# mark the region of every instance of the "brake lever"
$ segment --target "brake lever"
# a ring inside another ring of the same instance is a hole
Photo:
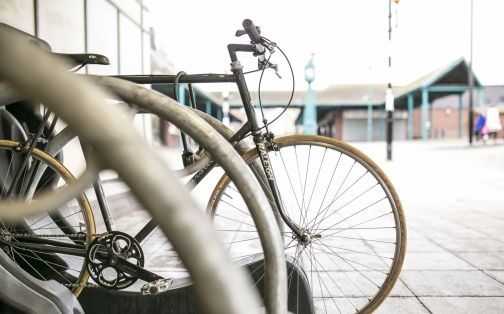
[[[270,62],[265,62],[267,61],[261,62],[261,60],[258,60],[258,68],[261,70],[269,68],[273,69],[278,78],[282,79],[282,77],[278,71],[278,66],[277,64],[273,64]]]
[[[235,34],[236,37],[239,37],[246,34],[245,30],[237,30]]]

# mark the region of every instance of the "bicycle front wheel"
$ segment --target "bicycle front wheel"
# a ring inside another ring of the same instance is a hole
[[[283,233],[286,253],[293,256],[296,264],[305,270],[313,297],[316,313],[372,313],[388,295],[399,277],[406,250],[406,224],[401,202],[391,182],[375,163],[360,151],[345,143],[321,136],[295,135],[275,139],[276,149],[268,148],[270,160],[287,217],[298,226],[306,237],[300,240],[285,224]],[[213,219],[215,228],[223,240],[232,258],[239,260],[262,251],[254,223],[242,198],[228,177],[224,175],[217,185],[208,204],[207,211]],[[256,175],[263,169],[257,169],[251,162],[259,157],[255,148],[242,156]],[[260,180],[272,205],[276,207],[268,183]],[[294,279],[289,276],[289,288]],[[296,308],[288,308],[296,313]]]
[[[13,221],[7,221],[0,219],[0,248],[17,264],[36,279],[43,280],[54,280],[71,289],[75,296],[79,295],[88,280],[89,274],[87,270],[85,258],[86,250],[96,233],[93,213],[85,194],[81,195],[62,206],[47,213],[36,214]],[[48,166],[41,179],[37,182],[31,183],[36,185],[34,193],[26,193],[30,176],[29,171],[23,170],[21,179],[13,189],[9,198],[15,200],[29,202],[37,200],[38,193],[47,190],[54,190],[75,180],[71,173],[58,161],[38,149],[33,149],[28,168],[38,162]],[[0,139],[0,201],[6,199],[7,192],[13,183],[13,178],[19,170],[25,155],[22,148],[18,152],[21,143]],[[26,198],[26,194],[34,196]]]

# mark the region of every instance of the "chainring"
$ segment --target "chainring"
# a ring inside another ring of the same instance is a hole
[[[112,290],[118,290],[126,288],[137,282],[138,278],[120,270],[111,263],[114,259],[123,259],[140,267],[144,267],[144,256],[140,245],[137,240],[124,232],[116,231],[111,231],[102,236],[95,238],[91,243],[87,251],[86,257],[87,265],[90,275],[97,284],[104,288]]]

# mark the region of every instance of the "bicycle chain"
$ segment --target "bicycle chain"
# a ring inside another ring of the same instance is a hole
[[[76,288],[80,287],[87,288],[99,288],[100,286],[94,284],[90,284],[86,283],[87,284],[61,284],[64,286],[68,288]]]
[[[52,237],[57,238],[67,237],[72,238],[84,238],[88,236],[93,236],[98,237],[102,236],[107,233],[99,234],[85,234],[81,233],[75,234],[14,234],[10,233],[9,232],[8,237],[15,238],[27,238],[31,237],[38,238],[48,238]],[[68,288],[77,288],[81,287],[86,288],[97,288],[101,287],[95,284],[85,283],[87,284],[61,284],[64,286]]]
[[[34,237],[39,237],[46,238],[50,237],[61,238],[65,237],[74,238],[83,238],[89,236],[100,237],[107,233],[99,234],[85,234],[81,233],[75,234],[17,234],[9,233],[9,236],[13,238]]]

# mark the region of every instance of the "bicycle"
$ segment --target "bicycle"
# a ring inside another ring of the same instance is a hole
[[[227,143],[222,138],[221,143],[217,138],[217,143],[221,144],[213,150],[216,154],[224,155],[224,159],[220,158],[221,162],[226,159],[231,163],[225,167],[229,173],[238,175],[237,180],[241,180],[243,183],[244,191],[251,190],[250,195],[253,204],[252,205],[258,208],[257,217],[262,220],[265,225],[265,229],[266,235],[268,232],[273,235],[268,242],[270,247],[269,252],[271,259],[270,263],[273,268],[273,271],[269,276],[272,285],[271,296],[271,305],[268,310],[272,313],[282,313],[286,311],[285,307],[282,303],[283,299],[287,300],[281,287],[283,287],[285,280],[281,278],[285,278],[285,261],[280,249],[281,249],[280,240],[280,236],[278,232],[274,232],[275,228],[268,227],[268,221],[272,221],[272,215],[266,208],[268,207],[266,198],[256,194],[253,192],[254,188],[251,184],[255,182],[251,176],[247,179],[246,177],[247,173],[247,169],[245,164],[242,165],[243,161],[241,159]],[[131,246],[127,246],[129,250],[132,246],[136,251],[129,251],[123,253],[131,253],[134,255],[130,258],[136,257],[136,259],[133,263],[112,258],[114,261],[110,260],[109,262],[113,265],[117,262],[120,272],[118,272],[117,283],[108,287],[118,289],[125,288],[138,279],[141,278],[150,283],[145,290],[146,294],[159,293],[162,288],[167,289],[170,285],[172,279],[169,278],[165,279],[146,270],[141,267],[141,257],[137,254],[142,251],[139,246],[135,246],[134,244],[138,244],[134,239],[128,235],[123,233],[115,232],[113,230],[104,235],[99,235],[98,239],[92,241],[98,240],[98,241],[110,239],[109,235],[114,235],[118,243],[120,239],[133,245]],[[100,246],[98,242],[96,248],[93,252],[93,247],[86,247],[86,257],[89,270],[99,272],[100,266],[102,265],[93,265],[93,267],[97,267],[97,269],[91,269],[89,258],[92,263],[94,259],[98,260],[102,259],[103,252],[99,248]],[[202,125],[197,125],[197,130],[208,136],[219,136],[212,128],[208,127],[201,121],[194,121],[197,117],[186,117],[186,121],[198,124],[198,123],[202,123]],[[80,255],[80,252],[71,252],[68,250],[62,250],[66,246],[63,242],[58,248],[58,245],[49,248],[47,247],[35,247],[38,251],[42,250],[43,251],[53,253],[58,253],[74,255]],[[42,167],[37,168],[35,166],[29,169],[34,170],[33,174],[34,176],[29,175],[26,181],[30,187],[31,188],[35,189],[39,183],[40,175],[37,179],[38,174],[43,173],[45,169]],[[199,270],[195,265],[202,264],[204,259],[200,256],[196,261],[187,260],[183,263],[191,269],[197,274]],[[142,201],[151,205],[159,210],[162,204],[152,203],[154,201],[148,198]],[[18,248],[23,246],[27,248],[29,247],[25,244],[16,243],[14,244],[5,243],[5,239],[2,239],[2,244],[14,246]],[[94,277],[95,281],[99,281],[103,285],[109,284],[109,281],[100,277]],[[94,140],[99,142],[100,134],[95,134],[87,128],[88,136],[94,137],[99,136]],[[77,284],[70,286],[73,288],[81,288],[86,285],[81,282],[77,282]],[[41,130],[40,132],[40,128],[36,135],[34,135],[32,140],[35,144],[39,138]],[[28,145],[32,154],[39,154],[38,150],[32,148],[36,145]],[[129,155],[139,155],[134,152],[134,146],[133,146],[125,150],[130,150]],[[116,132],[116,139],[121,143],[126,144],[126,139],[120,140]],[[223,267],[223,269],[216,272],[222,274],[227,272],[227,267]],[[73,120],[74,124],[85,123],[85,121]],[[183,248],[182,251],[185,251],[185,255],[187,256],[187,252],[195,250],[191,248],[190,250]],[[174,200],[171,202],[179,203],[178,207],[184,208],[181,203]],[[180,246],[181,240],[177,240],[178,244],[177,250],[181,250]],[[92,239],[95,235],[87,233],[87,236]],[[187,221],[181,221],[182,225],[192,222],[185,220]],[[21,168],[17,172],[23,174],[24,170]],[[73,234],[65,234],[65,237],[71,237]],[[120,275],[126,276],[121,280],[119,279]],[[201,286],[197,289],[203,290],[207,290],[210,288],[202,289]],[[236,302],[240,299],[238,298],[230,303]],[[15,189],[15,184],[11,184],[10,189],[14,186]],[[263,214],[270,214],[271,218],[268,218],[268,216]],[[175,102],[171,101],[176,106],[180,108]],[[138,189],[143,187],[138,187],[138,183],[134,182],[137,186]],[[152,189],[152,184],[143,184],[147,186],[150,185]],[[116,244],[113,239],[112,240],[112,245]],[[273,272],[276,272],[280,275],[276,276]],[[202,274],[208,271],[206,268]],[[123,250],[122,246],[117,249]],[[83,247],[75,248],[76,249],[83,249]],[[31,237],[31,233],[29,239],[38,237]],[[138,153],[142,155],[143,151]],[[10,236],[11,232],[6,234]],[[182,218],[178,218],[179,222]],[[164,226],[163,230],[167,230]],[[94,246],[92,242],[90,246]],[[123,151],[124,155],[127,152]],[[153,183],[154,185],[156,180],[155,179]],[[172,220],[177,221],[177,218]],[[167,233],[170,237],[170,232]],[[44,243],[49,244],[49,241]],[[55,141],[56,137],[52,140]],[[246,174],[243,174],[244,170]],[[61,220],[60,218],[55,220]],[[157,222],[160,219],[156,219]],[[211,255],[207,255],[209,258]],[[217,302],[216,300],[211,302]],[[173,238],[173,233],[171,235]],[[44,123],[42,125],[43,128]],[[84,148],[86,148],[85,144]]]
[[[247,34],[252,42],[248,45],[232,44],[228,46],[233,74],[217,74],[170,76],[123,76],[119,78],[139,84],[198,83],[224,82],[237,84],[244,106],[247,118],[245,125],[228,140],[236,146],[246,136],[253,135],[256,146],[244,155],[272,205],[286,242],[286,252],[293,253],[296,262],[303,265],[307,271],[317,311],[369,313],[376,309],[390,292],[398,277],[403,263],[406,245],[406,225],[401,203],[393,185],[375,163],[350,145],[333,139],[304,135],[275,138],[267,129],[268,121],[262,129],[258,123],[243,71],[236,55],[237,52],[248,52],[261,56],[259,63],[263,70],[274,66],[263,56],[267,52],[272,53],[278,48],[276,44],[261,36],[259,31],[250,20],[245,20],[243,26],[245,31],[237,32],[237,36]],[[259,239],[247,208],[229,179],[224,175],[215,189],[209,202],[207,211],[225,240],[233,257],[241,259],[248,257],[243,253],[244,247],[260,253]],[[189,186],[197,185],[216,165],[216,161],[211,161],[190,180]],[[142,234],[148,234],[155,229],[155,223],[151,222],[142,230]],[[169,118],[169,112],[158,111],[149,109],[162,118]],[[142,101],[132,96],[125,101],[137,104]],[[183,120],[175,124],[187,133],[183,126]],[[221,133],[229,133],[220,125]],[[295,279],[289,278],[290,284]]]
[[[236,35],[249,34],[251,45],[228,45],[232,74],[185,75],[178,78],[180,83],[232,82],[237,83],[248,121],[228,141],[234,145],[248,135],[253,135],[256,146],[243,156],[265,190],[274,211],[285,224],[283,234],[287,243],[287,252],[294,253],[295,259],[310,269],[310,282],[317,309],[328,312],[349,311],[363,313],[373,312],[390,292],[399,275],[403,263],[406,245],[406,223],[400,200],[388,178],[373,161],[348,144],[332,139],[317,136],[299,135],[275,138],[266,130],[266,134],[261,134],[243,72],[235,53],[244,51],[260,55],[266,51],[272,52],[276,48],[275,44],[261,36],[250,20],[245,20],[243,24],[245,31]],[[252,253],[259,252],[258,238],[246,207],[228,178],[225,174],[216,187],[209,202],[207,211],[230,248],[231,256],[244,258],[242,251],[244,246],[252,247]],[[121,76],[121,78],[140,84],[175,83],[176,76]],[[216,163],[210,163],[191,179],[191,184],[200,182]],[[261,69],[273,66],[264,57],[258,61]],[[337,282],[345,282],[345,289]],[[330,174],[323,178],[320,173]],[[285,161],[290,155],[291,163]],[[334,195],[327,195],[331,189]],[[321,189],[315,187],[326,185]],[[161,112],[153,112],[161,116]]]
[[[258,313],[257,302],[247,286],[245,276],[233,267],[210,227],[200,216],[181,185],[177,183],[166,169],[161,160],[149,151],[149,147],[131,127],[124,127],[124,121],[118,117],[118,112],[104,107],[103,94],[87,82],[66,73],[64,67],[51,57],[44,54],[23,42],[22,38],[8,33],[4,28],[0,27],[0,56],[0,73],[33,98],[37,98],[48,104],[71,125],[85,141],[92,144],[93,150],[90,161],[97,161],[96,156],[101,156],[99,167],[111,164],[132,188],[142,202],[158,220],[162,229],[168,234],[185,231],[187,243],[182,239],[174,239],[173,243],[191,272],[197,293],[211,313]],[[108,234],[96,239],[102,247],[95,250],[96,257],[106,253],[112,257],[107,262],[132,267],[125,262],[119,260],[117,254],[133,253],[132,258],[141,259],[129,244],[116,246],[114,240],[121,239],[120,235]],[[37,207],[37,204],[20,205],[12,202],[2,202],[1,217],[16,217]],[[133,151],[127,141],[117,141],[123,134],[137,147],[145,148],[135,156],[140,159],[136,162],[126,159],[117,160],[121,155]],[[72,194],[71,185],[59,193],[53,195],[40,197],[39,202],[45,204],[51,199],[56,199],[55,203],[64,203],[69,193]],[[67,107],[70,89],[77,103],[82,105],[77,114],[73,109]],[[87,121],[96,122],[98,133],[87,125]],[[196,224],[199,230],[183,229]],[[20,208],[20,212],[9,212],[9,208]],[[165,194],[164,187],[169,187],[172,191]],[[32,153],[39,154],[35,148],[29,147]],[[170,213],[170,219],[166,219],[166,208]],[[202,257],[207,257],[206,263],[202,263]],[[108,147],[115,151],[108,152]],[[2,244],[6,244],[3,237]]]

